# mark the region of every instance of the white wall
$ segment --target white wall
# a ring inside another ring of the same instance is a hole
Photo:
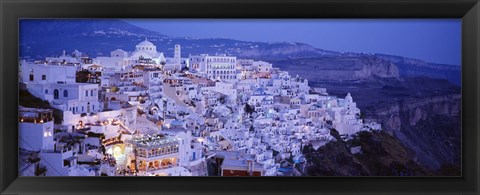
[[[39,151],[42,149],[53,149],[53,135],[54,131],[53,127],[53,120],[48,122],[42,123],[19,122],[19,147],[29,150],[35,151]]]
[[[75,160],[71,163],[73,163],[70,167],[66,166],[64,166],[64,164],[63,160],[74,155],[72,153],[70,150],[69,152],[63,153],[40,153],[41,160],[42,159],[39,163],[47,168],[46,176],[69,176],[71,172],[74,175],[74,171],[77,165]]]
[[[71,83],[75,83],[77,66],[57,65],[36,64],[32,62],[23,62],[21,65],[21,74],[22,82],[27,83],[37,83],[41,84],[52,83],[62,82]],[[34,76],[33,81],[30,80],[31,73]],[[42,79],[42,75],[45,75],[45,80]]]

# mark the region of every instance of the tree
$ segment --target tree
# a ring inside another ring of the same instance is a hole
[[[112,87],[111,88],[111,92],[115,92],[114,93],[119,91],[119,88],[114,86]]]
[[[222,104],[225,104],[225,96],[223,96],[219,98],[219,102]]]
[[[54,123],[57,124],[62,124],[63,122],[63,111],[60,110],[52,107],[51,110],[52,108],[53,112],[52,114],[54,119]]]
[[[106,150],[105,146],[102,145],[100,148],[103,155],[105,155],[106,154]]]
[[[245,112],[249,114],[251,114],[255,111],[254,110],[247,102],[245,105]]]
[[[251,125],[249,131],[252,132],[254,131],[254,129],[253,125]]]
[[[54,121],[55,124],[61,124],[63,121],[63,111],[62,111],[51,106],[50,105],[48,101],[38,98],[31,94],[28,90],[24,90],[20,89],[19,92],[19,105],[30,108],[50,109],[54,112],[52,114]]]

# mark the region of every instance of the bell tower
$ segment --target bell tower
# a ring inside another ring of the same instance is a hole
[[[176,44],[174,50],[174,65],[177,70],[177,68],[180,69],[181,67],[181,48],[179,44]]]

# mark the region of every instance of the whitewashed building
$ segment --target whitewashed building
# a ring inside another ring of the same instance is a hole
[[[193,55],[189,56],[190,61],[189,65],[191,69],[205,74],[208,79],[216,80],[217,79],[231,81],[237,79],[236,62],[236,57],[224,55],[212,56],[207,55],[209,54],[203,54],[199,55]]]

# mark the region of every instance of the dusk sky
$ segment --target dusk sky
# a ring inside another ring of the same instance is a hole
[[[328,50],[390,54],[419,59],[430,62],[457,65],[461,64],[461,19],[317,19],[303,20],[292,19],[288,20],[282,19],[234,19],[158,19],[136,19],[126,21],[137,26],[159,32],[169,36],[182,37],[215,38],[228,38],[246,41],[281,42],[303,42],[318,48]]]

